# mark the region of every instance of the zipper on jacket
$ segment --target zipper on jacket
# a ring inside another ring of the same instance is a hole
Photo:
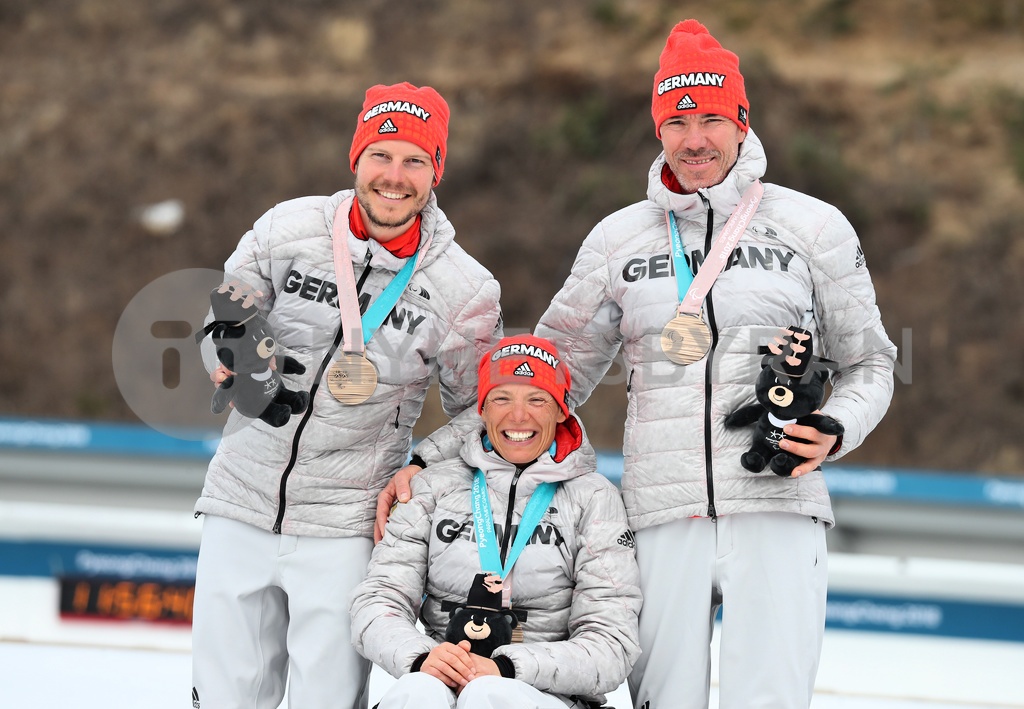
[[[396,415],[394,423],[394,429],[398,429],[400,425],[399,423],[400,415],[400,407],[399,405],[396,409]]]
[[[708,320],[708,324],[712,339],[708,353],[705,367],[704,446],[707,488],[708,496],[708,515],[713,521],[717,521],[717,514],[715,504],[712,459],[712,443],[711,434],[712,428],[711,413],[713,358],[718,341],[718,334],[714,316],[714,309],[710,290],[705,301],[705,307]],[[707,225],[705,241],[705,254],[710,252],[713,234],[714,212],[707,201]]]
[[[321,363],[316,376],[313,380],[309,394],[309,403],[296,429],[292,440],[290,457],[280,479],[278,512],[272,530],[275,534],[280,534],[286,507],[286,495],[288,478],[297,460],[300,439],[305,427],[312,415],[315,397],[320,382],[333,359],[333,356],[341,342],[343,334],[342,324],[339,319],[339,326],[333,342]],[[371,252],[367,250],[363,271],[357,284],[357,294],[360,292],[370,271]]]
[[[515,494],[518,480],[525,468],[532,464],[532,462],[526,465],[516,465],[516,470],[513,476],[509,491],[508,503],[506,512],[505,529],[502,540],[500,552],[500,558],[502,565],[504,565],[509,547],[514,509],[515,505]]]

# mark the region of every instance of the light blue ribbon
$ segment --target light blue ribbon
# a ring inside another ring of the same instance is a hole
[[[506,557],[505,564],[501,564],[485,475],[477,468],[474,478],[472,489],[473,516],[482,571],[498,574],[504,580],[508,575],[549,506],[559,484],[550,482],[542,483],[532,493],[521,518],[514,542]],[[514,506],[514,499],[510,499],[509,504]]]
[[[674,215],[671,211],[667,211],[666,217],[669,227],[671,242],[671,253],[674,265],[679,303],[683,301],[693,280],[693,276],[690,267],[685,258],[684,248]]]
[[[415,254],[408,259],[406,263],[377,298],[367,309],[361,318],[363,329],[363,343],[367,343],[395,306],[409,283],[413,274],[417,260]]]

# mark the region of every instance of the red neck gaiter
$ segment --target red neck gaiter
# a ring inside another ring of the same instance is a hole
[[[661,180],[666,187],[673,192],[679,194],[687,194],[683,189],[679,182],[667,163],[665,163],[662,169]]]
[[[386,242],[378,242],[396,258],[408,258],[416,252],[420,239],[421,214],[417,214],[410,227],[402,234]],[[358,239],[365,241],[372,238],[367,231],[357,202],[354,200],[349,213],[349,228]]]

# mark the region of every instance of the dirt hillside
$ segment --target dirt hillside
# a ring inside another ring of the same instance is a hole
[[[2,415],[136,421],[112,374],[112,340],[121,312],[148,283],[181,269],[220,268],[243,232],[272,204],[303,194],[327,194],[352,184],[346,154],[365,87],[404,80],[438,87],[452,106],[449,164],[437,197],[459,231],[459,241],[500,279],[507,327],[530,329],[566,276],[581,240],[601,217],[644,196],[646,170],[659,150],[650,116],[651,81],[665,36],[676,21],[694,15],[740,57],[751,102],[751,123],[769,151],[768,179],[839,205],[860,232],[885,324],[901,351],[895,400],[884,422],[848,462],[1008,473],[1024,472],[1024,226],[1024,0],[885,2],[881,0],[725,0],[715,3],[636,0],[361,2],[234,0],[8,0],[0,5],[0,219],[3,228],[0,411]],[[625,387],[609,382],[581,411],[599,447],[619,447]],[[144,207],[178,199],[184,221],[163,231],[143,223]],[[430,406],[420,428],[438,423],[437,406]]]

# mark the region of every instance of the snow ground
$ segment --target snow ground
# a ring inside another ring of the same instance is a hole
[[[51,709],[73,706],[77,709],[180,709],[189,703],[191,665],[189,653],[180,651],[22,643],[0,643],[0,666],[8,677],[4,681],[5,706],[27,709]],[[820,692],[813,699],[812,709],[976,709],[1012,706],[1004,704],[971,704]],[[371,705],[377,701],[393,680],[376,667],[371,678]],[[609,696],[609,705],[621,709],[630,707],[628,689],[623,686]],[[717,709],[717,690],[712,691],[711,709]]]
[[[77,709],[178,709],[187,705],[190,691],[190,633],[187,627],[103,621],[61,621],[55,613],[57,588],[52,579],[0,578],[0,619],[0,686],[4,687],[1,705],[26,709],[53,709],[73,706]],[[1003,709],[1024,706],[1024,643],[972,640],[829,629],[826,635],[812,709]],[[371,702],[376,702],[393,680],[377,667],[371,679]],[[609,706],[628,709],[631,701],[625,684],[609,696]],[[717,691],[713,691],[711,709],[717,709]],[[713,682],[717,682],[717,672],[713,667]]]

